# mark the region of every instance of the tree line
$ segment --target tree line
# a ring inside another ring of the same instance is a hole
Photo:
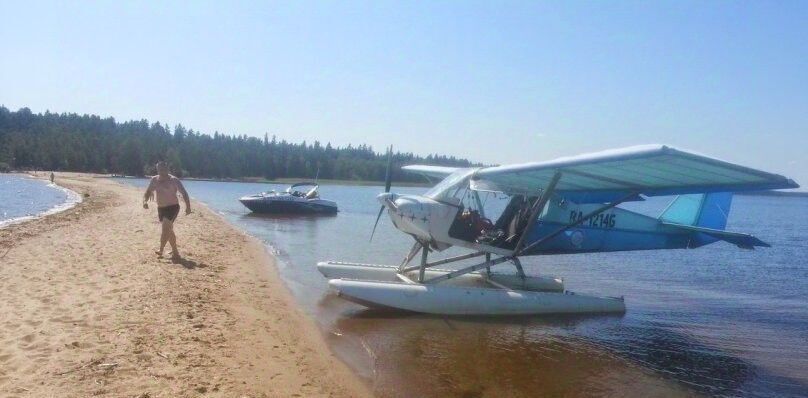
[[[319,178],[328,179],[384,181],[387,156],[366,145],[338,147],[318,142],[291,143],[265,134],[263,139],[244,135],[206,134],[178,125],[171,129],[168,125],[144,120],[118,122],[112,117],[102,118],[96,115],[68,113],[33,113],[27,108],[12,111],[0,105],[0,169],[35,169],[106,173],[140,176],[154,174],[154,164],[159,160],[167,161],[175,175],[202,178],[220,178],[262,177],[267,179],[288,178],[311,179],[319,172]],[[395,166],[416,163],[460,167],[475,166],[469,160],[439,155],[418,156],[411,153],[394,152],[393,159]],[[422,181],[421,177],[399,172],[394,166],[393,179],[397,181]]]

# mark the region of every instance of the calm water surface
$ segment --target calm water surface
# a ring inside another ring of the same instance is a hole
[[[202,201],[250,234],[264,240],[279,258],[279,272],[305,310],[317,321],[335,352],[384,396],[587,396],[594,395],[653,396],[808,396],[808,241],[808,198],[735,197],[728,229],[752,233],[774,246],[747,252],[721,242],[701,249],[532,257],[523,260],[529,273],[564,276],[568,290],[603,295],[625,295],[628,309],[623,316],[584,316],[497,318],[468,318],[433,316],[367,309],[337,298],[314,266],[318,261],[335,260],[397,264],[412,244],[410,238],[397,232],[384,216],[372,244],[367,241],[379,206],[374,199],[381,187],[322,185],[321,196],[339,202],[340,214],[332,217],[271,217],[251,215],[236,198],[263,190],[286,188],[278,185],[189,181],[185,183],[193,198]],[[668,201],[656,199],[624,206],[656,216]],[[421,193],[423,188],[393,188],[394,193]],[[126,179],[127,183],[144,186],[145,180]]]
[[[0,174],[0,227],[44,214],[62,210],[72,205],[80,199],[75,193],[40,179],[36,179],[24,174]]]

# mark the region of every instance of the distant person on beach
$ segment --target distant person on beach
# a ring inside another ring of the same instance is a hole
[[[55,176],[53,172],[51,172],[50,175],[50,182],[53,183],[54,183]]]
[[[161,223],[162,227],[159,250],[155,252],[159,257],[163,257],[163,251],[167,241],[171,246],[172,252],[172,259],[178,260],[180,257],[176,242],[176,237],[173,228],[173,224],[180,211],[180,207],[178,199],[178,193],[182,194],[185,204],[185,211],[186,215],[191,213],[190,199],[188,194],[180,180],[169,173],[169,168],[166,162],[161,161],[156,164],[158,174],[152,177],[144,195],[144,200],[143,205],[144,209],[148,209],[148,201],[154,197],[157,203],[158,211],[158,218]]]

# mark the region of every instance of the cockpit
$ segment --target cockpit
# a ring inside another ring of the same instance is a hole
[[[427,192],[425,196],[444,204],[454,207],[458,210],[449,230],[449,236],[464,241],[509,249],[513,249],[521,236],[530,219],[531,207],[537,197],[520,194],[508,194],[500,192],[478,191],[470,188],[470,182],[476,169],[461,169],[450,175]]]

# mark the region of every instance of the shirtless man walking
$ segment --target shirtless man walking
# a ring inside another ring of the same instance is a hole
[[[158,218],[161,223],[162,227],[159,250],[155,253],[162,258],[164,248],[167,241],[171,245],[172,253],[172,259],[177,260],[181,258],[177,248],[176,239],[173,228],[173,224],[180,210],[177,194],[182,194],[185,204],[185,211],[186,215],[191,213],[190,199],[188,194],[180,180],[169,173],[169,169],[167,163],[161,161],[156,164],[158,175],[152,177],[144,195],[144,200],[143,205],[144,209],[148,209],[148,201],[154,196],[156,200],[158,208]]]

